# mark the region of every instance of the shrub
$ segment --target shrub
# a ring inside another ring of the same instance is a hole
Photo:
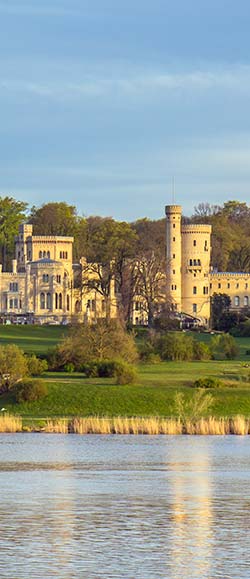
[[[80,371],[84,373],[85,373],[86,377],[98,377],[98,364],[95,362],[90,362],[89,364],[85,364],[80,367]]]
[[[196,360],[207,360],[211,359],[212,356],[211,351],[208,345],[203,342],[202,342],[195,340],[194,339],[193,346],[193,359]]]
[[[109,360],[103,360],[97,364],[98,372],[98,376],[101,377],[112,377],[115,375],[116,365],[117,364],[115,361]]]
[[[215,388],[220,388],[225,386],[224,382],[216,378],[210,377],[206,377],[208,378],[201,378],[195,381],[193,385],[196,388],[210,389]]]
[[[193,360],[193,346],[194,340],[192,336],[187,335],[183,333],[171,332],[159,337],[156,341],[156,351],[160,356],[164,360],[168,360],[172,361],[179,360]]]
[[[211,341],[211,350],[214,358],[221,359],[234,359],[238,354],[239,350],[234,338],[229,334],[222,334],[214,337]]]
[[[39,380],[31,380],[27,379],[19,383],[16,389],[16,400],[18,403],[27,402],[31,402],[36,401],[41,399],[47,395],[47,386],[43,381]]]
[[[48,370],[48,364],[46,360],[37,358],[35,355],[33,355],[27,358],[28,373],[32,376],[39,376],[41,375]]]
[[[75,371],[75,367],[73,363],[71,362],[67,362],[69,363],[65,364],[64,369],[65,372],[69,373],[73,373]]]
[[[125,362],[118,362],[116,363],[115,372],[116,384],[120,385],[124,385],[131,384],[135,382],[137,378],[137,374],[135,368],[127,363]]]

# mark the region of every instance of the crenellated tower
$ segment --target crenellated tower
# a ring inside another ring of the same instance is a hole
[[[210,268],[211,246],[211,226],[206,224],[190,224],[182,226],[181,232],[182,242],[182,311],[187,314],[195,317],[199,319],[203,325],[208,325],[210,317]]]

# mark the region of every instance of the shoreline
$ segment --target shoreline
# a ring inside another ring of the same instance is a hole
[[[23,424],[22,417],[7,414],[0,416],[0,433],[37,433],[60,434],[73,434],[86,435],[90,434],[103,435],[211,435],[219,435],[223,436],[228,435],[250,435],[250,418],[240,415],[228,418],[216,418],[212,416],[204,418],[186,418],[132,417],[124,417],[120,416],[114,417],[100,416],[96,416],[54,419],[41,420],[41,425],[35,426],[31,420],[30,424]]]

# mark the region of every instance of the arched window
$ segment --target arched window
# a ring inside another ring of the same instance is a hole
[[[62,309],[62,293],[60,293],[59,296],[59,309]]]
[[[50,258],[50,251],[47,251],[47,258]]]
[[[234,305],[237,307],[241,306],[240,305],[240,298],[239,296],[235,296],[234,301]]]
[[[46,251],[43,251],[43,258],[46,258]]]
[[[45,294],[42,292],[40,295],[40,309],[45,309]]]
[[[47,309],[51,309],[51,295],[48,291],[47,296]]]
[[[39,251],[39,259],[41,259],[43,254],[42,255],[42,251]]]
[[[244,296],[244,306],[247,307],[248,307],[249,303],[249,301],[248,296]]]
[[[43,274],[43,283],[48,283],[49,281],[49,275],[47,274]]]
[[[67,296],[67,311],[71,310],[70,309],[70,298],[68,294]]]
[[[56,293],[55,296],[55,309],[58,309],[58,293]]]
[[[81,311],[81,303],[78,299],[75,303],[75,312],[78,313]]]
[[[193,286],[193,294],[197,294],[197,286]]]

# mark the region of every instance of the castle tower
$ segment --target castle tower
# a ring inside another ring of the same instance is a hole
[[[181,240],[181,206],[177,205],[168,205],[165,207],[166,221],[166,268],[167,282],[166,293],[167,301],[173,310],[180,311],[182,310],[182,294],[181,271],[181,266],[182,260],[181,253],[182,249]]]
[[[203,325],[208,325],[210,317],[210,281],[209,277],[210,271],[211,239],[211,225],[193,224],[191,225],[183,225],[181,229],[182,245],[182,263],[181,267],[182,275],[182,311],[187,314],[198,318]]]
[[[17,272],[24,272],[25,270],[26,262],[31,260],[32,258],[30,247],[32,235],[33,228],[34,227],[30,224],[23,223],[19,225],[18,236],[15,237],[15,255],[17,262]]]

